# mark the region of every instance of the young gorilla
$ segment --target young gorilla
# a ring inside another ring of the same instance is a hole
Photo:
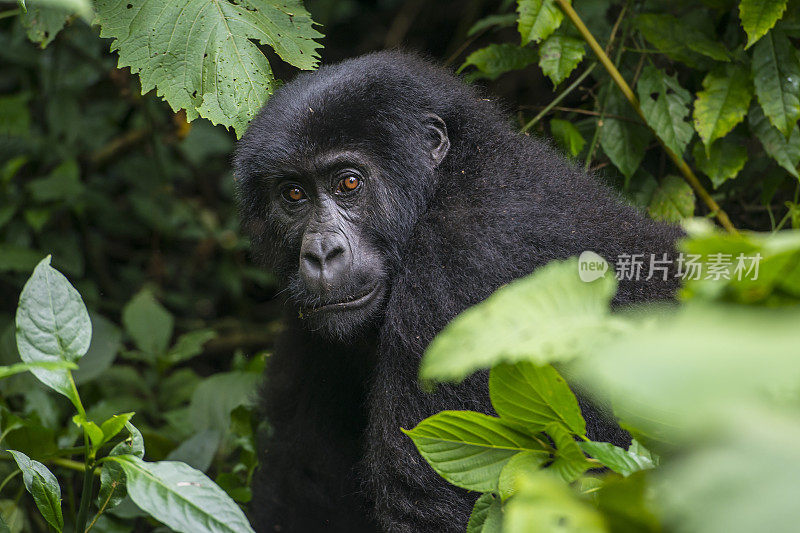
[[[417,381],[418,363],[428,343],[455,315],[489,296],[495,289],[549,262],[593,250],[612,261],[620,254],[671,254],[678,229],[648,220],[540,140],[519,134],[497,106],[447,71],[411,55],[381,51],[302,75],[276,92],[252,124],[236,150],[235,167],[244,221],[260,260],[275,270],[287,291],[287,326],[268,365],[264,401],[272,435],[260,448],[261,462],[254,488],[253,515],[257,531],[310,532],[323,531],[464,532],[475,495],[447,484],[427,465],[401,431],[444,409],[466,409],[492,413],[484,372],[457,386],[440,386],[433,395],[421,391]],[[621,282],[616,304],[672,297],[676,282],[653,280]],[[584,401],[589,437],[624,444],[628,436]]]

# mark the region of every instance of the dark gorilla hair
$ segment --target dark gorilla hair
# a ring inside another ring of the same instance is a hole
[[[286,289],[286,327],[269,362],[262,398],[271,434],[259,446],[261,465],[254,480],[252,514],[257,531],[351,531],[432,532],[464,531],[476,495],[450,485],[432,471],[401,431],[444,409],[467,409],[492,414],[484,371],[458,385],[441,386],[431,395],[420,390],[417,380],[418,362],[431,339],[458,313],[488,297],[497,288],[549,262],[593,250],[613,263],[620,254],[674,255],[674,240],[682,234],[677,228],[649,220],[592,177],[585,174],[545,142],[518,133],[497,104],[444,69],[404,52],[379,52],[303,74],[277,91],[253,122],[236,150],[235,166],[243,223],[251,235],[256,258],[275,271]],[[615,305],[673,297],[677,280],[621,280]],[[598,409],[582,400],[589,438],[625,445],[630,437]],[[343,158],[345,170],[324,170],[330,159]],[[341,174],[358,194],[341,193]],[[366,296],[351,296],[375,285]]]

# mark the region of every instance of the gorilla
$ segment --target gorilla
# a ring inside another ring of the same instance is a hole
[[[649,220],[603,185],[574,166],[546,142],[516,132],[509,116],[496,103],[446,70],[412,54],[394,51],[370,54],[301,75],[278,90],[259,113],[237,146],[234,165],[243,224],[251,239],[256,259],[276,272],[286,299],[286,326],[268,363],[262,403],[271,430],[259,447],[260,466],[253,483],[252,517],[259,532],[464,532],[476,495],[448,484],[431,469],[401,431],[444,409],[472,410],[492,414],[485,371],[457,385],[441,386],[433,394],[422,391],[417,381],[419,359],[434,336],[458,313],[488,297],[497,288],[549,262],[593,250],[613,262],[619,254],[672,255],[680,229]],[[676,280],[622,280],[614,304],[673,298]],[[591,439],[623,444],[630,438],[600,409],[581,401]]]

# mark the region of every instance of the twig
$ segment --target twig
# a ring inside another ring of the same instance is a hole
[[[559,103],[577,87],[581,84],[586,77],[590,74],[597,65],[596,61],[588,67],[580,76],[543,109],[521,129],[522,134],[526,132],[532,127],[544,116],[548,113]]]
[[[562,10],[572,22],[598,58],[623,94],[637,113],[646,123],[646,119],[635,95],[625,80],[567,0],[555,0]],[[655,135],[664,150],[687,181],[725,229],[732,233],[737,233],[727,214],[716,202],[705,189],[687,163],[677,154],[664,144],[663,140]]]

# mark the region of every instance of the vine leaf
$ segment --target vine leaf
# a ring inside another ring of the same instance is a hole
[[[782,31],[775,29],[759,40],[753,49],[752,64],[751,64],[756,97],[769,120],[785,137],[789,137],[800,116],[800,62],[789,40]]]
[[[310,70],[317,67],[319,56],[316,50],[322,46],[313,39],[322,38],[300,0],[188,0],[165,2],[97,0],[95,4],[102,37],[114,38],[111,48],[119,52],[119,67],[131,67],[131,71],[140,75],[143,94],[154,88],[174,110],[185,109],[189,121],[201,116],[216,124],[233,127],[238,136],[242,135],[247,125],[276,87],[276,81],[267,59],[256,44],[271,46],[281,59],[301,69]]]
[[[786,9],[788,0],[742,0],[739,5],[739,13],[742,26],[748,36],[747,49],[751,46],[768,32],[776,23],[781,17]]]
[[[647,121],[662,141],[674,152],[681,156],[694,134],[693,128],[686,120],[689,113],[689,104],[691,100],[691,94],[680,85],[674,76],[669,76],[657,68],[648,65],[643,71],[637,85],[637,90],[642,110]]]
[[[583,40],[564,35],[554,34],[547,38],[541,45],[539,51],[540,56],[539,60],[539,64],[544,74],[548,76],[555,86],[568,77],[569,75],[581,61],[585,54],[585,49]]]
[[[707,74],[702,83],[704,90],[698,93],[694,108],[694,121],[695,127],[708,150],[710,146],[715,140],[724,136],[743,120],[746,114],[753,95],[753,89],[749,72],[739,65],[729,63],[716,68]]]

